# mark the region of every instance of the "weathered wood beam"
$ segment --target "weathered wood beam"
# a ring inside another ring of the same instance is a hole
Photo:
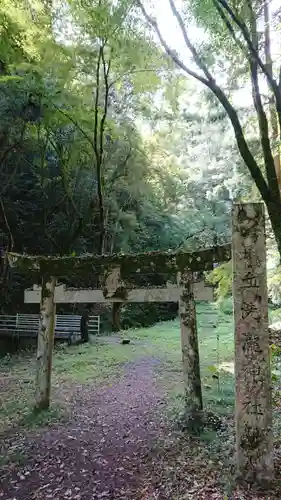
[[[113,303],[132,302],[136,303],[153,302],[179,302],[181,291],[177,285],[171,285],[165,288],[137,288],[128,290],[122,294],[118,294],[114,295],[114,291],[119,289],[112,288],[109,294],[105,296],[104,291],[100,289],[82,289],[78,290],[68,289],[62,285],[55,288],[54,303]],[[207,286],[204,282],[197,282],[193,284],[195,300],[202,301],[214,301],[213,286]],[[40,303],[41,288],[35,285],[33,290],[25,290],[24,299],[25,303]]]
[[[266,251],[264,209],[262,204],[255,203],[233,205],[232,217],[233,237],[232,241],[233,251],[233,287],[235,330],[235,359],[236,409],[235,413],[236,425],[236,450],[238,475],[249,481],[264,480],[270,480],[273,472],[272,441],[272,412],[268,312],[267,282],[266,275]]]
[[[50,403],[51,382],[52,364],[52,359],[54,340],[55,312],[54,294],[56,283],[56,277],[51,277],[49,281],[43,280],[41,291],[40,314],[38,337],[37,352],[36,381],[35,410],[40,411],[48,408]]]
[[[181,291],[179,303],[179,310],[181,330],[181,340],[183,371],[183,377],[185,393],[185,415],[186,423],[190,431],[194,432],[199,430],[201,426],[203,405],[200,372],[199,351],[197,330],[196,311],[193,288],[192,275],[190,271],[178,273],[178,281]]]
[[[226,245],[207,249],[202,251],[189,253],[185,252],[155,252],[131,255],[122,255],[118,254],[110,256],[87,255],[58,257],[33,256],[11,253],[7,253],[9,262],[12,267],[16,267],[23,272],[32,272],[33,276],[39,276],[43,275],[60,277],[67,276],[70,272],[72,277],[89,275],[90,274],[109,274],[115,266],[120,266],[120,272],[121,278],[127,280],[129,276],[135,273],[169,273],[174,274],[181,270],[201,271],[213,269],[213,263],[218,263],[227,261],[231,259],[231,245]]]

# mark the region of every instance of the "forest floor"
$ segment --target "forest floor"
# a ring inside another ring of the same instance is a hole
[[[202,379],[206,412],[211,411],[219,418],[220,426],[207,425],[200,437],[189,437],[181,425],[180,416],[183,406],[179,324],[175,322],[161,323],[152,328],[128,331],[125,336],[131,338],[131,344],[122,346],[114,336],[93,341],[91,345],[57,347],[54,354],[53,399],[51,410],[36,416],[31,412],[34,388],[34,352],[0,359],[0,389],[1,393],[0,422],[1,445],[0,456],[0,500],[94,500],[98,499],[171,500],[228,500],[281,499],[279,419],[275,440],[276,483],[271,491],[260,492],[234,485],[233,383],[233,333],[232,316],[210,304],[198,304],[198,317]]]

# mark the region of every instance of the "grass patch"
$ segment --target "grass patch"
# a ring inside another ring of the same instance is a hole
[[[224,313],[216,304],[206,303],[197,303],[197,319],[200,355],[201,375],[204,405],[207,410],[211,410],[222,415],[227,415],[233,413],[234,403],[234,376],[231,372],[234,355],[234,348],[233,317],[228,313]],[[167,389],[170,396],[170,413],[173,417],[181,412],[184,405],[180,337],[180,328],[178,320],[157,325],[151,329],[142,329],[137,332],[138,338],[149,338],[158,355],[163,357],[164,363],[160,369],[160,379]],[[221,364],[227,368],[218,369]]]
[[[28,462],[28,458],[24,451],[20,449],[16,449],[14,446],[13,448],[9,449],[4,453],[0,454],[0,467],[3,467],[8,465],[12,465],[24,466]]]
[[[223,314],[232,316],[231,315],[233,314],[233,299],[232,297],[229,297],[219,300],[218,305],[219,308]]]
[[[1,401],[0,410],[0,433],[3,433],[7,430],[13,428],[20,428],[24,427],[29,429],[37,427],[44,427],[63,420],[67,418],[66,406],[55,400],[49,410],[43,411],[37,414],[33,411],[35,390],[34,383],[34,373],[33,375],[33,379],[29,381],[19,379],[15,385],[16,378],[9,380],[4,387],[5,392],[2,391],[3,396]]]
[[[48,410],[41,411],[40,413],[34,412],[32,408],[27,409],[26,413],[22,417],[20,420],[20,425],[29,428],[29,429],[39,427],[44,427],[49,426],[55,422],[62,421],[66,420],[67,416],[66,412],[63,407],[57,404],[53,404]]]
[[[150,354],[152,350],[143,345],[102,344],[97,341],[92,344],[86,344],[74,346],[59,345],[55,349],[53,359],[52,385],[53,387],[52,404],[50,409],[39,414],[33,412],[35,388],[34,383],[36,366],[35,353],[22,353],[11,356],[6,356],[0,360],[0,390],[3,395],[0,406],[0,434],[10,428],[21,427],[29,428],[45,426],[63,420],[67,417],[66,403],[63,399],[63,393],[62,388],[75,384],[88,383],[100,384],[109,382],[122,374],[125,363],[144,356]]]
[[[84,383],[93,381],[98,383],[103,382],[119,375],[122,373],[122,368],[124,364],[145,354],[147,352],[141,346],[114,344],[100,344],[97,342],[93,344],[85,344],[77,346],[64,346],[57,351],[54,357],[53,367],[54,371],[54,376],[58,376],[61,379],[72,380],[80,383]]]
[[[155,356],[162,360],[159,376],[159,382],[164,384],[171,396],[171,400],[175,400],[178,406],[182,403],[181,398],[177,398],[177,394],[182,394],[182,375],[180,333],[179,320],[157,324],[153,327],[147,328],[127,330],[126,335],[132,342],[128,345],[122,345],[118,343],[102,343],[97,339],[93,343],[74,346],[59,345],[55,349],[53,360],[53,403],[51,409],[45,413],[34,415],[32,408],[34,401],[35,357],[34,353],[26,353],[5,357],[0,360],[0,389],[4,395],[0,408],[0,431],[15,425],[27,427],[44,426],[65,418],[65,411],[62,388],[73,384],[90,383],[97,384],[108,383],[123,373],[124,365],[128,362],[148,356]],[[215,304],[205,303],[198,303],[197,308],[197,315],[200,349],[201,372],[205,406],[214,410],[214,405],[220,413],[230,410],[233,405],[233,376],[225,371],[220,371],[219,380],[213,378],[213,371],[209,368],[220,362],[233,361],[233,324],[231,316],[221,311]]]

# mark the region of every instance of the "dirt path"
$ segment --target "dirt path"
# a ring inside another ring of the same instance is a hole
[[[144,479],[144,470],[149,460],[150,449],[160,430],[165,424],[161,421],[159,409],[163,403],[163,396],[156,385],[154,374],[159,361],[154,358],[148,358],[139,362],[128,364],[123,377],[109,388],[98,390],[94,387],[86,386],[78,388],[72,396],[72,419],[67,425],[49,429],[25,439],[24,446],[28,461],[23,467],[5,468],[1,475],[2,486],[0,490],[0,498],[7,500],[43,500],[51,499],[56,500],[65,499],[78,500],[147,498],[140,493],[145,488]]]
[[[172,428],[165,416],[165,392],[157,382],[157,373],[161,361],[151,356],[142,360],[130,363],[126,366],[124,376],[108,387],[102,389],[92,385],[76,386],[71,390],[61,387],[60,391],[61,397],[68,400],[71,411],[71,418],[66,424],[31,433],[26,436],[7,436],[3,443],[6,448],[20,445],[27,457],[22,465],[7,465],[0,470],[0,500],[119,500],[281,500],[281,488],[276,492],[257,495],[253,492],[237,490],[228,496],[225,492],[229,485],[223,486],[221,482],[224,466],[223,462],[215,463],[200,444]]]

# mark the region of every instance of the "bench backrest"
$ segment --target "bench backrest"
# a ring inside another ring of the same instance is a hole
[[[60,329],[64,330],[66,329],[71,330],[80,331],[81,317],[82,316],[74,315],[56,315],[55,330],[59,330]]]
[[[37,335],[39,327],[39,314],[22,314],[20,313],[16,315],[0,315],[0,331],[4,331],[13,333],[26,334],[30,333]],[[73,333],[80,334],[81,324],[81,316],[77,315],[68,315],[56,315],[55,324],[55,335],[60,336]],[[88,325],[88,330],[89,334],[100,334],[100,316],[89,316]]]
[[[91,335],[99,335],[100,331],[100,316],[89,316],[88,321],[88,333]]]
[[[39,315],[37,314],[20,314],[20,313],[16,315],[16,330],[21,331],[21,330],[26,331],[30,330],[31,331],[38,331],[39,323]]]
[[[10,332],[19,331],[23,330],[24,331],[28,329],[34,331],[38,331],[39,319],[39,315],[28,315],[19,314],[15,315],[0,315],[0,330]]]
[[[7,333],[23,335],[29,335],[36,336],[39,328],[39,314],[19,314],[15,315],[0,315],[0,331],[3,331]],[[55,335],[60,337],[64,336],[68,337],[69,335],[74,333],[80,335],[81,316],[75,315],[56,315],[55,320]]]
[[[55,315],[55,330],[80,330],[81,316],[75,315]],[[18,314],[16,317],[16,329],[21,330],[38,330],[39,326],[39,315],[33,314]]]
[[[1,315],[0,318],[0,330],[9,332],[10,330],[11,332],[15,331],[16,327],[16,315]]]
[[[55,338],[71,338],[72,335],[81,336],[81,316],[75,315],[56,315],[55,326]]]

